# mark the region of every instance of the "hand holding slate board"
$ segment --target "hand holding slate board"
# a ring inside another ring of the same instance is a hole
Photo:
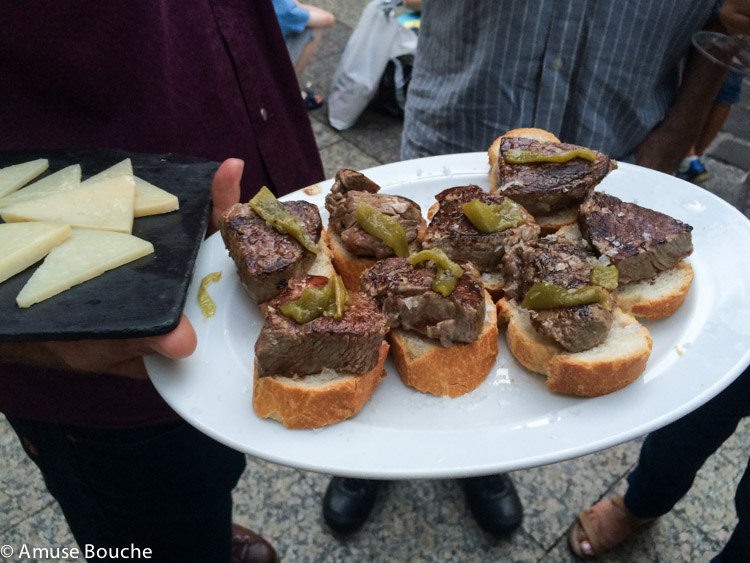
[[[49,159],[49,174],[73,164],[81,164],[83,180],[127,158],[131,158],[134,175],[179,197],[180,211],[134,219],[132,235],[153,242],[155,253],[118,268],[26,309],[17,308],[15,298],[37,267],[32,267],[0,284],[0,340],[12,341],[35,340],[69,340],[87,338],[140,337],[166,333],[177,325],[181,316],[188,284],[191,279],[195,258],[207,227],[211,181],[220,163],[170,154],[151,155],[111,150],[81,151],[49,150],[0,152],[0,168],[40,158]]]

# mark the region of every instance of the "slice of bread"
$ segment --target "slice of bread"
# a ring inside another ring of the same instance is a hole
[[[650,320],[662,319],[671,315],[682,305],[687,295],[693,280],[693,269],[689,263],[682,261],[673,268],[662,272],[652,279],[638,281],[620,285],[616,291],[617,304],[624,311],[636,316],[643,317]]]
[[[496,192],[498,188],[497,181],[500,147],[502,139],[506,137],[520,137],[532,139],[542,142],[561,142],[556,136],[549,132],[538,128],[518,128],[509,131],[497,138],[492,144],[488,150],[489,163],[490,167],[490,193]]]
[[[594,397],[608,394],[623,388],[637,379],[644,372],[652,347],[652,340],[648,329],[638,323],[634,317],[616,309],[613,324],[606,339],[602,344],[584,352],[571,353],[566,351],[555,341],[539,334],[532,326],[527,312],[513,301],[499,300],[497,314],[508,321],[506,334],[507,342],[512,355],[527,369],[547,376],[546,388],[559,393],[588,397]]]
[[[486,379],[495,363],[498,352],[498,335],[496,310],[489,294],[485,292],[486,305],[485,324],[477,340],[470,344],[457,344],[448,348],[444,347],[436,340],[428,338],[410,330],[392,329],[387,337],[391,345],[392,357],[401,378],[405,384],[423,392],[441,396],[458,397],[475,389]]]
[[[341,422],[359,413],[372,394],[379,383],[387,375],[384,366],[390,345],[386,341],[380,346],[378,363],[371,371],[360,375],[338,373],[333,370],[325,370],[320,373],[297,378],[290,378],[279,376],[259,377],[257,371],[257,359],[254,373],[253,396],[253,409],[260,418],[268,418],[281,422],[288,429],[308,429],[317,428]]]
[[[373,266],[377,259],[373,257],[363,257],[357,256],[350,252],[344,245],[339,235],[332,230],[329,224],[329,228],[325,230],[321,237],[331,252],[333,266],[338,274],[341,276],[347,289],[353,291],[358,290],[360,277],[363,272]],[[413,254],[421,249],[421,240],[424,234],[426,227],[426,223],[423,218],[416,240],[409,244],[409,253]]]

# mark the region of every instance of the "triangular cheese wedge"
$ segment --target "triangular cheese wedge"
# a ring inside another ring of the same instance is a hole
[[[0,170],[0,198],[7,196],[32,180],[48,169],[48,159],[38,159],[36,160],[9,166]]]
[[[134,175],[136,190],[134,210],[134,216],[139,217],[164,213],[179,209],[179,202],[176,196]],[[85,185],[125,175],[133,175],[133,170],[131,160],[127,158],[89,178],[81,184]]]
[[[4,281],[27,268],[43,258],[55,247],[64,241],[70,235],[71,229],[69,225],[45,222],[20,223],[0,224],[0,282]]]
[[[160,214],[170,212],[179,209],[179,201],[176,196],[138,177],[135,177],[136,192],[134,208],[134,216],[139,217]]]
[[[75,189],[80,187],[81,167],[78,163],[62,169],[12,194],[5,197],[0,200],[0,208],[35,199],[53,194]]]
[[[33,221],[51,221],[69,224],[74,227],[101,229],[127,233],[132,232],[135,189],[134,179],[128,175],[116,178],[13,205],[0,210],[0,214],[6,222]]]
[[[128,234],[86,229],[72,229],[70,236],[65,242],[53,249],[22,289],[17,298],[18,307],[25,308],[58,294],[76,285],[91,279],[107,271],[152,253],[154,249],[152,243]]]

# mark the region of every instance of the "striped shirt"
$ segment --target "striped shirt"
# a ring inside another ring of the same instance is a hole
[[[562,140],[602,151],[617,159],[632,162],[632,151],[662,118],[672,102],[678,88],[681,64],[690,44],[692,32],[703,28],[722,0],[586,0],[488,1],[424,0],[415,68],[408,91],[401,157],[407,159],[439,154],[485,151],[498,136],[516,127],[538,127],[552,132]]]

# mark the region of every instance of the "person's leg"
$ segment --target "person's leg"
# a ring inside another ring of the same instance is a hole
[[[653,518],[667,513],[688,492],[698,471],[709,456],[714,453],[735,430],[739,421],[750,412],[750,369],[747,369],[726,389],[707,403],[680,419],[667,426],[648,435],[642,446],[638,464],[627,478],[629,486],[624,498],[626,508],[638,518]]]
[[[319,45],[322,38],[322,30],[315,30],[312,39],[307,42],[302,49],[300,54],[294,65],[296,75],[299,77],[312,59]]]
[[[156,561],[230,561],[232,548],[232,491],[245,465],[244,455],[217,443],[184,422],[129,430],[96,430],[75,428],[8,418],[27,452],[41,470],[50,493],[57,499],[81,549],[88,545],[98,549],[136,547],[140,549],[150,549]]]
[[[749,461],[738,487],[735,497],[735,505],[738,518],[738,523],[735,528],[730,539],[718,557],[718,561],[725,563],[746,562],[750,552],[750,461]]]
[[[625,496],[605,499],[578,515],[578,520],[571,529],[568,539],[571,550],[580,556],[592,556],[599,555],[623,541],[645,523],[668,512],[689,490],[697,472],[706,460],[734,431],[741,418],[750,414],[750,369],[746,369],[728,388],[706,404],[675,422],[648,435],[642,447],[638,465],[628,476],[628,489]],[[744,477],[738,495],[738,505],[746,506],[747,483]],[[737,537],[744,537],[745,519]]]

